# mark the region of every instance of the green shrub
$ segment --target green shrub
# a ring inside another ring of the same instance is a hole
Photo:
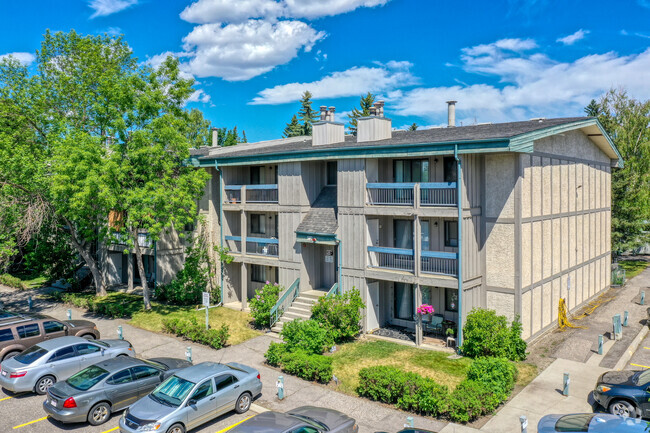
[[[196,317],[191,317],[189,320],[176,318],[167,319],[163,321],[163,329],[168,332],[187,339],[191,341],[207,345],[216,349],[222,348],[226,343],[229,336],[229,327],[224,324],[219,329],[205,329],[204,325],[199,323]]]
[[[353,289],[342,294],[326,297],[322,297],[317,301],[312,308],[312,318],[322,324],[328,331],[332,340],[337,343],[354,338],[361,332],[361,327],[362,311],[365,307],[358,289]]]
[[[480,358],[473,361],[468,370],[467,375],[467,380],[483,384],[484,387],[490,390],[502,400],[506,400],[514,386],[517,376],[517,370],[514,364],[503,358]]]
[[[403,392],[406,379],[406,373],[398,368],[387,366],[375,366],[363,368],[359,372],[359,384],[356,392],[361,396],[369,398],[373,400],[391,404],[395,404]]]
[[[521,338],[521,327],[517,316],[509,329],[506,317],[497,315],[494,310],[475,308],[468,315],[463,329],[464,341],[460,351],[467,356],[472,358],[485,357],[502,357],[514,360],[524,360],[525,356],[526,343]]]
[[[28,288],[28,285],[19,278],[13,276],[9,274],[0,274],[0,284],[14,288],[21,289],[23,290]]]
[[[433,379],[422,377],[414,373],[405,373],[405,380],[402,394],[397,401],[396,406],[402,410],[411,411],[427,415],[437,416],[446,412],[448,403],[448,398],[449,392],[447,387],[438,384]]]
[[[281,363],[283,357],[287,352],[287,345],[282,343],[270,342],[269,348],[265,354],[265,356],[267,363],[275,367],[279,367]]]
[[[256,290],[255,296],[249,300],[250,313],[254,320],[256,326],[261,327],[270,327],[270,311],[277,302],[279,298],[279,295],[284,289],[276,283],[271,284],[268,280],[263,288]]]
[[[331,341],[329,338],[329,334],[326,328],[316,321],[312,319],[306,320],[297,319],[290,322],[285,323],[281,332],[281,336],[287,345],[287,349],[291,351],[302,350],[310,354],[321,354],[331,346]]]
[[[295,352],[287,352],[282,356],[281,365],[282,370],[288,373],[310,381],[315,381],[326,384],[331,381],[333,372],[332,365],[332,358],[322,355],[308,353],[300,350]]]
[[[449,398],[448,417],[455,422],[467,422],[475,420],[477,418],[494,410],[494,402],[490,396],[490,391],[486,389],[479,383],[465,380],[459,384]]]
[[[103,297],[97,297],[92,293],[83,293],[65,292],[58,295],[51,294],[51,297],[70,305],[88,310],[97,314],[113,318],[120,317],[131,317],[132,314],[143,309],[142,298],[138,296],[119,293],[112,293]]]

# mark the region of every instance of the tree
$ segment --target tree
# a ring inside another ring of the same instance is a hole
[[[610,90],[596,103],[592,100],[585,110],[590,115],[597,115],[599,120],[616,145],[624,161],[624,167],[612,169],[612,251],[616,255],[632,250],[650,241],[648,230],[650,218],[650,101],[643,102],[630,98],[623,90]]]
[[[415,122],[411,124],[408,129],[410,131],[415,131],[417,130],[419,126]]]
[[[592,99],[588,105],[586,106],[584,110],[587,115],[588,116],[593,117],[597,117],[600,113],[600,106],[596,100]]]
[[[318,114],[313,110],[312,105],[312,95],[309,91],[305,91],[302,96],[300,100],[301,108],[298,113],[300,121],[302,122],[302,135],[311,136],[312,134],[312,125],[316,122],[318,118]]]
[[[298,122],[297,115],[293,115],[290,123],[288,123],[284,130],[283,135],[285,137],[294,137],[303,135],[303,126]]]
[[[360,97],[360,108],[353,108],[351,114],[348,115],[349,120],[350,119],[348,128],[350,133],[356,136],[357,132],[357,120],[361,117],[366,117],[370,115],[370,109],[373,105],[375,101],[375,97],[376,96],[369,92],[364,96]]]
[[[189,158],[194,136],[186,127],[189,114],[182,108],[193,92],[193,80],[182,79],[178,60],[169,56],[157,70],[143,69],[143,79],[138,83],[139,92],[133,97],[135,109],[128,124],[130,133],[122,142],[111,145],[110,160],[106,167],[107,179],[112,195],[115,199],[113,208],[123,215],[120,231],[129,236],[129,247],[134,251],[143,289],[143,298],[145,309],[151,309],[150,292],[146,278],[141,241],[143,232],[154,243],[165,234],[194,221],[197,216],[197,202],[202,195],[209,175],[205,170],[199,170],[183,163]]]
[[[222,128],[218,128],[218,139],[217,146],[232,146],[238,143],[243,143],[247,142],[245,131],[242,131],[244,137],[240,137],[237,130],[237,126],[230,130],[224,127]]]

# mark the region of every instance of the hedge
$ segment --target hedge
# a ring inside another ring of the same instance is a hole
[[[9,274],[0,274],[0,284],[14,288],[20,289],[24,290],[28,288],[28,284],[23,281],[19,278],[13,276]]]
[[[330,382],[333,374],[332,363],[332,358],[324,355],[308,353],[303,350],[291,350],[289,346],[285,343],[278,343],[272,342],[265,356],[270,365],[281,368],[285,372],[310,381],[315,381],[326,384]]]
[[[168,332],[195,342],[207,345],[216,349],[220,349],[225,345],[229,335],[229,327],[224,324],[218,329],[211,328],[206,330],[204,325],[199,323],[195,317],[191,317],[189,320],[176,318],[167,319],[163,321],[163,329]]]

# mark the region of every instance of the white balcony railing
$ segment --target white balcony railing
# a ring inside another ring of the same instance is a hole
[[[268,184],[264,185],[229,185],[224,187],[224,203],[228,203],[232,204],[243,203],[242,199],[247,203],[278,203],[278,188],[277,184]]]
[[[367,205],[394,206],[412,206],[416,204],[416,200],[422,206],[457,206],[457,194],[456,183],[450,182],[448,183],[368,183],[366,186],[368,192],[367,201]]]

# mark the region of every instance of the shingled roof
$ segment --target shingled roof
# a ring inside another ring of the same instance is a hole
[[[323,234],[336,234],[338,226],[337,217],[337,190],[335,186],[325,186],[313,204],[310,210],[297,227],[296,232],[304,233]]]

